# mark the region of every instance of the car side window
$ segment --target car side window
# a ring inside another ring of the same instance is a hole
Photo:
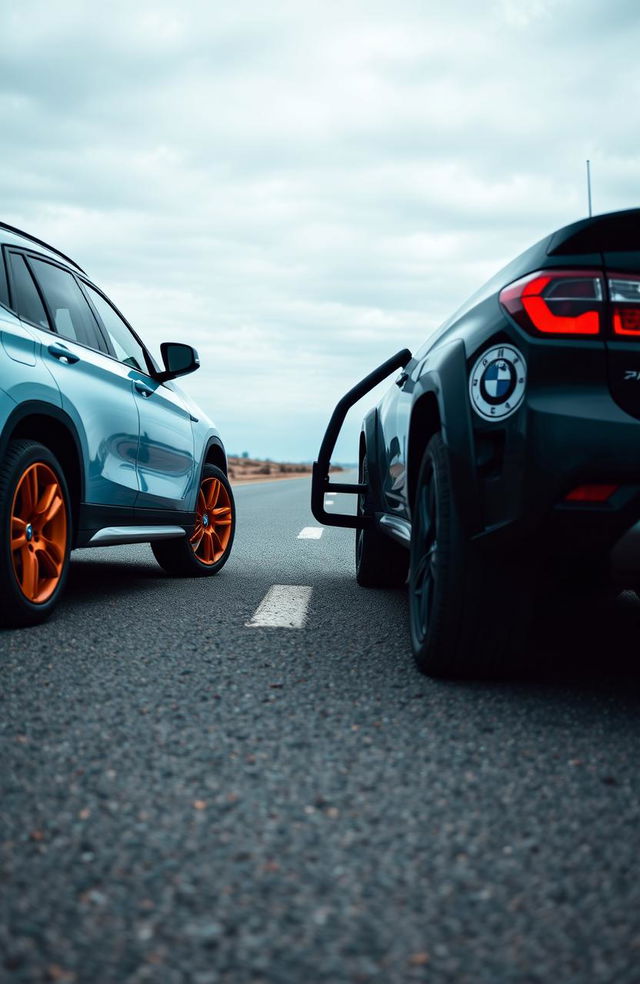
[[[64,337],[95,349],[104,348],[100,343],[96,321],[81,290],[72,274],[46,261],[30,257],[28,262],[37,280],[50,311],[57,333]]]
[[[100,293],[85,282],[85,287],[92,303],[97,311],[103,327],[110,339],[118,360],[124,364],[148,374],[149,370],[144,350],[133,334],[128,326],[111,305]]]
[[[15,253],[9,253],[9,260],[11,271],[13,302],[12,306],[21,318],[48,330],[49,324],[46,312],[32,276],[22,255]]]

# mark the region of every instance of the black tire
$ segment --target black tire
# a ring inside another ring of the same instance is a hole
[[[157,561],[170,576],[191,577],[213,576],[219,572],[229,558],[235,533],[236,516],[234,499],[229,481],[225,473],[218,467],[208,463],[203,466],[193,536],[155,542],[150,545]],[[219,522],[209,521],[209,512],[201,507],[203,501],[202,497],[208,490],[217,488],[215,482],[219,485],[218,494],[223,505],[217,509]],[[209,556],[203,553],[202,545],[207,546],[207,539],[211,540],[212,548],[216,552]],[[226,521],[227,515],[230,520],[230,525]],[[230,526],[227,539],[227,526]],[[221,511],[226,510],[223,518]],[[202,535],[197,539],[199,530]],[[218,534],[224,538],[222,542]]]
[[[393,588],[402,586],[406,582],[409,563],[409,551],[375,529],[356,530],[355,548],[356,570],[356,580],[360,586],[378,588]],[[358,496],[358,515],[372,515],[375,509],[369,492]],[[368,485],[368,467],[365,453],[360,465],[359,482]]]
[[[495,556],[484,553],[465,537],[452,497],[449,457],[441,435],[437,433],[428,444],[420,469],[413,515],[409,587],[409,614],[412,649],[419,669],[427,675],[455,678],[497,676],[522,664],[522,642],[528,629],[532,592],[527,572]]]
[[[18,439],[10,442],[0,468],[0,527],[2,534],[0,553],[0,626],[16,627],[38,624],[50,616],[58,602],[68,577],[69,557],[72,540],[72,518],[68,488],[62,468],[53,453],[41,443],[25,439]]]

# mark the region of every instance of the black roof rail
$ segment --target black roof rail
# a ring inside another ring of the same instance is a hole
[[[0,221],[0,228],[1,228],[18,235],[39,245],[56,254],[72,265],[82,273],[86,275],[86,273],[76,262],[56,248],[42,240],[16,227]]]

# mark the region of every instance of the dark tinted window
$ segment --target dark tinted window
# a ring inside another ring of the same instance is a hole
[[[29,263],[35,275],[53,318],[56,331],[62,336],[94,348],[101,348],[96,323],[90,308],[80,288],[72,275],[66,271],[50,263],[29,257]]]
[[[148,374],[148,368],[144,350],[127,325],[111,305],[98,291],[86,284],[86,288],[112,344],[118,360],[125,364]]]
[[[7,276],[5,267],[4,258],[0,250],[0,302],[6,306],[9,306],[9,298]]]
[[[48,329],[49,325],[45,310],[30,272],[26,265],[24,258],[21,254],[9,253],[9,259],[12,278],[13,308],[19,316],[44,328]]]

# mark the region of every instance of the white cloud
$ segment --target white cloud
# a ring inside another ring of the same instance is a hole
[[[558,0],[500,0],[500,5],[507,24],[516,28],[527,28],[538,19],[550,17],[554,8],[558,5]]]
[[[637,205],[640,180],[637,145],[639,80],[635,69],[640,29],[632,0],[602,4],[597,0],[494,0],[490,3],[359,0],[216,4],[195,0],[127,3],[117,0],[95,7],[79,2],[26,0],[0,12],[1,217],[54,243],[72,256],[108,291],[146,339],[190,338],[201,351],[202,369],[183,383],[220,425],[229,448],[276,457],[313,457],[335,398],[363,374],[404,344],[415,347],[482,282],[521,249],[586,211],[584,160],[591,158],[596,211]],[[356,445],[356,420],[349,426],[341,455]]]

